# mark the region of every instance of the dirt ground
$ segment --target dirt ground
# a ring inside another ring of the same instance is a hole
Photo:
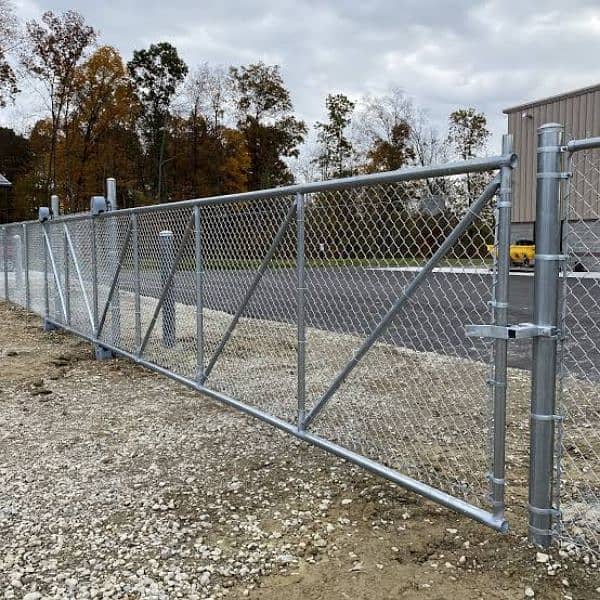
[[[600,572],[592,557],[571,558],[564,550],[541,555],[517,533],[500,535],[205,398],[123,360],[94,361],[89,344],[61,332],[42,333],[38,319],[0,303],[0,598],[138,598],[373,599],[502,599],[525,598],[586,600],[600,597]]]

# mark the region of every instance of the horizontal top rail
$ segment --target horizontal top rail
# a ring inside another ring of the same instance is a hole
[[[571,153],[588,149],[600,148],[600,137],[594,137],[590,138],[577,140],[572,140],[567,143],[565,147],[566,150]]]
[[[505,166],[515,166],[517,154],[509,154],[479,158],[436,165],[412,167],[378,173],[292,185],[247,192],[179,201],[110,211],[94,215],[95,219],[126,214],[159,211],[166,208],[173,209],[189,208],[199,205],[219,205],[247,201],[251,201],[291,195],[315,193],[354,188],[387,183],[394,183],[488,171],[499,169]],[[60,223],[63,219],[71,221],[90,218],[90,213],[81,213],[73,215],[63,215],[52,220]]]

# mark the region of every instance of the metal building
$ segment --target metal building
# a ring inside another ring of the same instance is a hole
[[[535,214],[536,166],[537,129],[541,124],[552,122],[557,122],[564,126],[564,140],[600,136],[600,84],[507,108],[503,111],[508,117],[508,132],[514,136],[514,148],[519,156],[519,163],[515,172],[515,189],[513,215],[513,239],[533,239]],[[597,195],[587,200],[585,178],[582,173],[575,173],[572,184],[580,193],[572,195],[582,205],[574,207],[579,218],[597,220],[600,213]]]

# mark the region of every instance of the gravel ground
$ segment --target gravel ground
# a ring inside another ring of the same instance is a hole
[[[526,598],[600,599],[600,576],[593,557],[574,557],[565,549],[542,555],[526,544],[519,532],[503,536],[423,500],[324,453],[123,360],[94,362],[89,345],[62,332],[42,333],[38,318],[26,317],[25,312],[0,303],[0,590],[4,598],[262,598],[443,599],[451,597],[504,599]]]

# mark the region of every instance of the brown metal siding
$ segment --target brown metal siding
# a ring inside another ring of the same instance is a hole
[[[513,213],[513,222],[531,222],[535,220],[535,190],[537,157],[536,148],[538,127],[545,123],[552,122],[561,123],[565,129],[565,140],[595,136],[600,136],[600,89],[571,96],[565,96],[539,104],[508,110],[508,132],[514,136],[515,150],[519,156],[519,162],[515,175],[515,207]],[[599,178],[598,172],[594,169],[586,168],[585,172],[576,171],[572,184],[577,191],[572,197],[574,211],[579,218],[598,218],[600,211],[598,203],[598,194],[591,194],[590,180]],[[584,162],[580,159],[577,164],[582,167]],[[524,118],[523,114],[530,115]]]

